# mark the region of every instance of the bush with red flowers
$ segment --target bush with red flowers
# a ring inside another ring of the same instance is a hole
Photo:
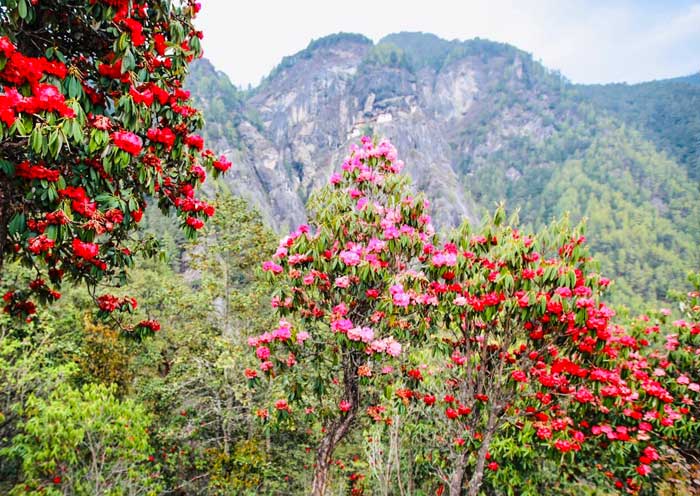
[[[0,31],[0,265],[18,260],[35,269],[55,293],[17,286],[6,305],[7,312],[24,317],[34,308],[26,302],[31,298],[50,301],[64,279],[83,281],[92,287],[102,282],[124,282],[126,269],[134,263],[134,253],[154,251],[134,234],[148,200],[155,202],[165,212],[176,211],[186,234],[192,238],[215,209],[194,196],[207,171],[215,177],[232,165],[204,148],[203,140],[197,133],[203,123],[201,114],[190,106],[189,92],[181,87],[190,62],[201,55],[200,34],[191,22],[201,6],[193,1],[177,2],[162,0],[141,3],[124,0],[85,0],[76,2],[8,0],[2,8]],[[144,329],[155,329],[153,324],[138,326]]]

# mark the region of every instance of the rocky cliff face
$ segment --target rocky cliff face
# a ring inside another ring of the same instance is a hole
[[[474,219],[478,212],[467,186],[460,176],[460,168],[468,155],[473,161],[497,151],[510,136],[527,136],[540,141],[551,133],[541,119],[514,109],[498,115],[497,131],[489,133],[486,140],[476,146],[468,140],[464,130],[491,110],[493,88],[510,73],[515,74],[514,87],[525,87],[521,57],[528,57],[515,49],[498,46],[502,51],[486,59],[480,54],[466,54],[437,68],[428,66],[415,67],[406,61],[406,52],[388,41],[377,46],[387,50],[381,53],[368,39],[352,35],[337,35],[285,60],[252,95],[231,111],[237,115],[238,143],[222,143],[237,165],[237,173],[229,177],[233,190],[250,199],[276,228],[304,220],[304,204],[311,190],[324,183],[345,155],[349,143],[368,133],[391,139],[397,146],[417,189],[428,192],[434,200],[437,222],[443,225],[456,225],[465,217]],[[212,66],[197,67],[196,78],[207,72],[216,75]],[[211,98],[199,91],[200,99]]]

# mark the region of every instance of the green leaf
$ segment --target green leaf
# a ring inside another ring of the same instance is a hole
[[[48,145],[49,153],[54,157],[58,156],[59,146],[59,137],[60,133],[57,129],[56,131],[52,132],[49,138]]]
[[[43,146],[43,140],[40,129],[38,126],[32,132],[29,139],[29,143],[30,147],[36,154],[40,154]]]
[[[9,161],[1,159],[0,160],[0,170],[8,176],[10,177],[14,176],[15,171],[15,167],[13,163]]]
[[[24,213],[18,213],[12,218],[8,225],[8,230],[10,235],[18,234],[24,232],[26,227],[26,218]]]
[[[54,225],[49,225],[46,230],[45,232],[46,236],[50,239],[55,240],[57,239],[58,230],[58,226]]]
[[[18,3],[18,11],[20,18],[24,19],[27,17],[28,11],[28,7],[26,3],[26,0],[19,0]]]

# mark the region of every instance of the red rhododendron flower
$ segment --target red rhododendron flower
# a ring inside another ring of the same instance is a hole
[[[204,145],[204,141],[202,137],[198,135],[188,135],[185,139],[185,143],[189,146],[195,148],[199,150],[202,150]]]
[[[527,382],[527,375],[521,370],[516,370],[511,373],[511,376],[515,382]]]
[[[86,260],[92,260],[98,255],[99,251],[99,247],[96,243],[83,242],[77,238],[74,238],[72,243],[73,251],[75,255]]]
[[[167,47],[165,36],[160,33],[158,33],[153,36],[154,41],[154,45],[157,53],[162,56],[165,55],[165,51]]]
[[[147,131],[147,138],[152,141],[164,144],[166,147],[170,148],[174,144],[176,137],[174,133],[171,129],[166,127],[167,128],[152,128]]]
[[[36,179],[40,180],[43,179],[52,182],[58,181],[60,175],[59,171],[46,168],[46,167],[38,165],[32,165],[29,161],[25,161],[15,166],[15,176],[30,179]]]
[[[28,249],[31,253],[36,254],[44,253],[49,250],[55,246],[55,241],[46,237],[43,233],[42,235],[28,239]]]
[[[645,476],[651,473],[651,469],[649,465],[646,465],[642,464],[636,467],[636,469],[637,473],[642,476]]]
[[[148,107],[152,105],[154,100],[154,96],[152,92],[148,89],[146,89],[142,92],[138,91],[135,87],[131,87],[129,93],[133,100],[137,104],[143,104]]]
[[[204,222],[200,219],[191,216],[186,218],[186,224],[196,230],[200,229],[204,226]]]
[[[121,79],[123,75],[122,74],[122,63],[121,59],[119,59],[111,65],[109,64],[101,63],[98,67],[99,74],[108,78],[115,79]]]
[[[232,165],[232,163],[223,155],[221,155],[218,160],[214,161],[213,163],[213,167],[223,172],[227,171]]]
[[[142,148],[142,139],[137,135],[128,131],[118,131],[111,134],[114,145],[132,155],[138,155]]]
[[[140,322],[139,321],[138,327],[146,328],[152,331],[153,332],[158,332],[161,328],[160,324],[158,321],[154,320],[145,320]]]
[[[127,18],[122,20],[122,22],[127,28],[131,33],[131,40],[134,46],[140,46],[144,44],[146,38],[143,34],[143,27],[141,23],[132,18]]]

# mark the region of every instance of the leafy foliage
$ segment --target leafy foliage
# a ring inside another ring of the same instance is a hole
[[[143,408],[132,400],[120,401],[114,397],[114,390],[101,385],[87,385],[78,391],[64,384],[51,393],[48,399],[31,397],[27,400],[25,416],[20,433],[13,438],[12,448],[5,450],[6,454],[21,458],[24,479],[9,494],[40,494],[61,495],[67,490],[76,495],[156,495],[159,489],[158,478],[151,472],[156,468],[149,464],[147,457],[150,450],[147,429],[151,419]]]

